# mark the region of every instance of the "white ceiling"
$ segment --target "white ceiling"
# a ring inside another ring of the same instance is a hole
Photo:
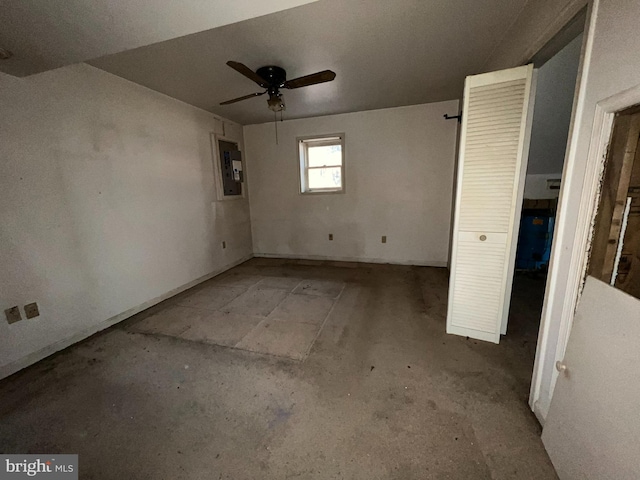
[[[286,68],[289,79],[325,69],[335,70],[337,77],[333,82],[284,92],[287,108],[284,118],[298,118],[432,102],[460,98],[465,75],[481,72],[484,64],[528,0],[318,0],[207,0],[139,0],[133,1],[87,0],[0,0],[0,46],[14,52],[14,57],[0,62],[0,71],[20,76],[86,60],[92,65],[191,104],[245,124],[273,121],[273,113],[267,109],[264,96],[227,106],[218,106],[221,101],[258,91],[259,87],[224,64],[229,60],[242,62],[254,69],[271,63]]]
[[[8,60],[0,61],[0,71],[17,76],[23,76],[158,42],[275,12],[307,3],[313,0],[153,0],[0,0],[0,47],[13,52],[14,56]]]
[[[284,118],[297,118],[432,102],[460,98],[465,76],[480,72],[485,62],[522,9],[527,0],[469,0],[465,2],[446,0],[321,0],[303,6],[94,60],[90,64],[196,106],[244,124],[259,123],[273,120],[273,113],[267,109],[265,97],[259,97],[228,106],[219,106],[219,102],[261,90],[258,86],[224,64],[229,60],[239,61],[254,69],[271,64],[283,67],[291,78],[326,69],[334,70],[338,76],[333,82],[283,92],[287,107]]]

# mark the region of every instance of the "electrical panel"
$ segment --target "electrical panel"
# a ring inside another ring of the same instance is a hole
[[[223,190],[225,196],[233,196],[242,194],[243,173],[241,152],[238,149],[237,144],[225,141],[219,141],[219,149],[221,174]]]

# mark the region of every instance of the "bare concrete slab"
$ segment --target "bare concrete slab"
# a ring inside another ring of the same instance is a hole
[[[135,330],[140,332],[173,336],[178,336],[187,330],[192,324],[204,321],[211,316],[212,312],[178,305],[173,305],[141,320],[132,327]]]
[[[257,283],[257,288],[269,288],[282,289],[290,292],[304,279],[293,277],[282,277],[270,276],[264,278]]]
[[[540,279],[516,276],[510,314],[509,333],[496,345],[445,334],[448,272],[444,269],[381,265],[346,268],[262,259],[237,266],[232,273],[259,279],[276,276],[334,281],[345,286],[305,358],[304,346],[309,344],[316,325],[264,319],[238,343],[249,350],[221,347],[207,342],[228,327],[228,342],[241,326],[212,326],[220,312],[177,306],[167,301],[0,382],[0,451],[7,453],[79,453],[81,479],[130,480],[162,479],[265,480],[299,479],[400,480],[558,480],[539,437],[541,428],[527,405],[544,284]],[[143,335],[136,326],[148,326]]]
[[[316,325],[321,325],[329,313],[334,303],[334,299],[327,297],[309,295],[289,294],[269,316],[270,320],[286,322],[308,323]]]
[[[271,313],[276,307],[287,295],[286,291],[279,289],[262,288],[264,289],[250,289],[236,298],[222,309],[225,313],[233,313],[251,316],[261,316],[265,317]]]
[[[201,317],[192,322],[187,330],[177,336],[184,339],[209,343],[224,346],[233,347],[239,342],[263,320],[263,317],[255,317],[231,313],[226,313],[215,311],[209,316]]]
[[[232,287],[211,285],[207,285],[191,294],[185,296],[176,301],[176,305],[212,310],[218,310],[246,291],[246,288],[240,287]]]
[[[337,298],[344,287],[344,282],[329,280],[308,279],[300,283],[293,292],[297,294],[324,296],[333,298]]]
[[[282,357],[287,357],[296,360],[303,360],[314,341],[320,326],[307,323],[300,323],[280,322],[276,320],[266,319],[258,327],[253,330],[243,339],[236,346],[241,349]]]
[[[331,261],[328,261],[324,264],[327,266],[339,268],[362,268],[363,264],[356,262]]]
[[[220,286],[239,287],[248,288],[254,285],[260,281],[263,277],[256,275],[249,275],[235,272],[231,271],[224,274],[211,280],[211,284]]]
[[[291,260],[292,264],[293,263],[299,264],[298,265],[319,267],[324,265],[326,261],[322,260],[298,259],[300,260]]]

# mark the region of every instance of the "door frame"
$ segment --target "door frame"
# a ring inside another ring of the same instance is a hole
[[[570,202],[569,194],[575,188],[571,185],[576,167],[576,154],[580,128],[576,124],[576,119],[581,118],[586,102],[586,79],[590,64],[595,24],[595,19],[592,14],[594,5],[591,1],[587,8],[586,21],[583,32],[582,58],[578,70],[571,120],[561,181],[554,232],[540,323],[534,364],[530,388],[529,405],[541,424],[544,425],[556,378],[555,370],[549,374],[549,364],[553,365],[560,354],[564,355],[568,334],[578,299],[579,287],[582,283],[583,273],[580,262],[573,253],[583,251],[586,244],[586,223],[583,218],[585,204],[581,201],[579,220],[573,240],[574,245],[570,253],[571,259],[565,281],[560,275],[566,272],[560,270],[563,254],[559,246],[563,244],[564,238],[574,233],[566,225],[567,209],[564,204]],[[563,281],[567,283],[567,293],[561,301],[553,293]],[[551,316],[557,308],[562,309],[559,316]],[[574,250],[577,242],[581,250]],[[558,308],[555,303],[561,303]],[[584,188],[582,194],[586,193]]]
[[[613,128],[615,113],[640,103],[640,85],[613,95],[596,104],[591,136],[581,194],[575,234],[572,242],[570,266],[567,275],[567,293],[563,298],[561,314],[557,319],[551,318],[553,298],[550,294],[558,285],[560,272],[554,266],[563,254],[558,246],[562,243],[560,236],[566,236],[564,221],[565,211],[562,207],[568,200],[569,189],[566,184],[573,176],[573,171],[578,160],[576,156],[578,133],[574,123],[576,118],[581,118],[585,100],[585,73],[589,69],[592,38],[592,19],[585,37],[586,52],[581,69],[581,75],[563,176],[556,229],[556,237],[552,248],[551,261],[544,302],[530,394],[529,404],[541,423],[544,424],[558,374],[556,370],[552,370],[548,396],[543,406],[542,400],[545,365],[563,360],[576,308],[580,298],[586,277],[587,267],[595,217],[600,196],[600,186]],[[558,341],[552,341],[551,326],[559,325]]]

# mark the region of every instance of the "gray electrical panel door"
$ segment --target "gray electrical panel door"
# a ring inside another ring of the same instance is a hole
[[[234,168],[234,161],[237,165],[241,165],[241,153],[238,149],[237,144],[221,140],[219,142],[219,155],[224,196],[242,195],[242,169]]]

